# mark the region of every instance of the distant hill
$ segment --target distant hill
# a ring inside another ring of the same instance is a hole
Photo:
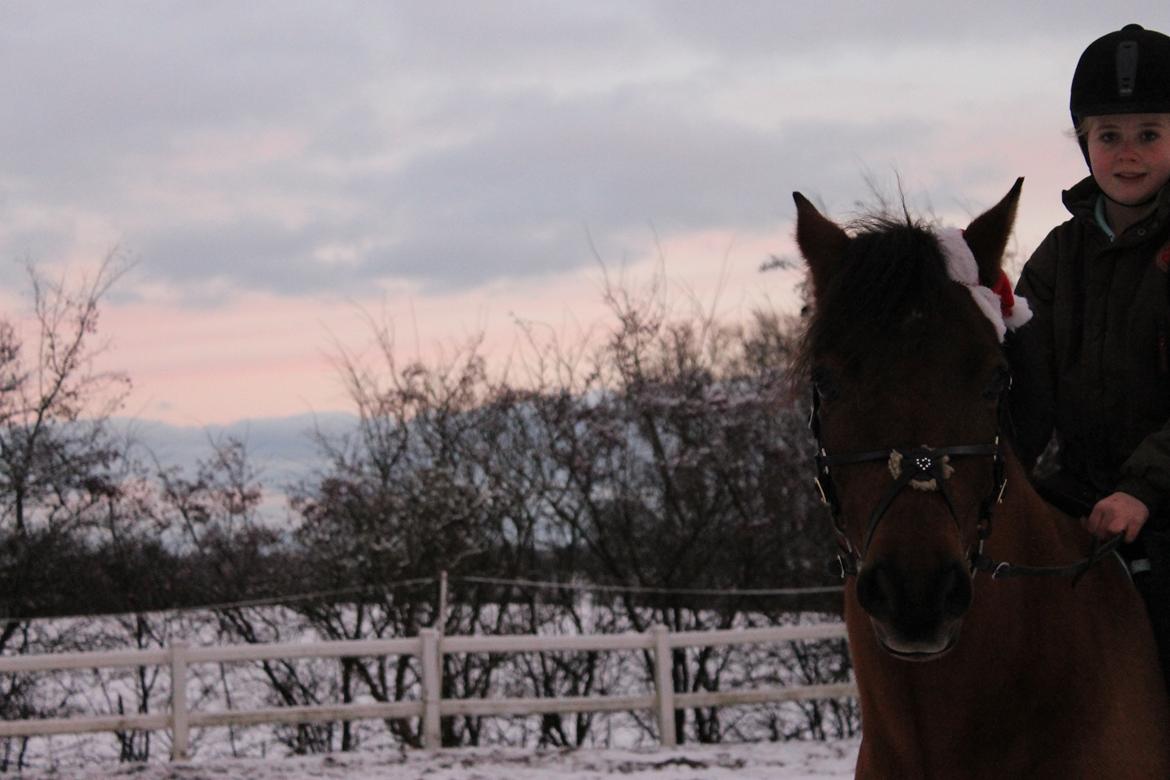
[[[245,420],[226,425],[192,426],[178,426],[154,420],[121,418],[114,420],[115,429],[124,430],[152,451],[161,464],[177,466],[191,473],[199,460],[207,458],[211,452],[211,443],[226,437],[233,437],[245,442],[251,463],[268,489],[280,491],[324,464],[313,437],[314,430],[333,436],[353,430],[358,421],[355,415],[343,411]]]

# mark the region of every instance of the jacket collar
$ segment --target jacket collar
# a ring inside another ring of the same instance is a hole
[[[1081,180],[1071,188],[1062,192],[1062,200],[1066,208],[1074,218],[1087,221],[1097,227],[1097,204],[1103,196],[1101,191],[1091,175]],[[1138,225],[1153,223],[1150,227],[1156,231],[1170,222],[1170,182],[1159,193],[1154,211]],[[1132,227],[1125,235],[1129,235],[1134,232]]]

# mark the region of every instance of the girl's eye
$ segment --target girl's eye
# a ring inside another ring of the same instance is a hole
[[[1112,143],[1116,140],[1117,136],[1116,133],[1110,131],[1108,132],[1103,132],[1098,135],[1098,141],[1105,144]]]
[[[1153,142],[1157,141],[1160,137],[1159,131],[1151,130],[1147,130],[1142,133],[1142,140],[1145,142]]]

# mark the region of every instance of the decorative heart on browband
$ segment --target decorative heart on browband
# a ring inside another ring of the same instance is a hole
[[[887,464],[888,470],[894,480],[900,480],[905,468],[910,468],[914,477],[925,475],[926,479],[911,478],[908,482],[909,486],[916,490],[929,492],[940,489],[936,475],[941,474],[943,479],[949,479],[954,472],[948,455],[944,455],[940,458],[931,453],[930,448],[924,446],[907,454],[895,449],[891,451]]]
[[[977,262],[963,236],[963,230],[947,227],[936,230],[936,234],[947,265],[948,274],[951,279],[965,286],[970,292],[975,302],[994,327],[999,341],[1003,342],[1006,331],[1019,328],[1031,319],[1032,313],[1026,300],[1013,294],[1011,284],[1003,270],[991,288],[979,283]]]

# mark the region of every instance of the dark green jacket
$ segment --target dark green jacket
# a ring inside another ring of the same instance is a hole
[[[1006,346],[1014,377],[1011,403],[1017,449],[1026,464],[1033,464],[1055,431],[1058,443],[1062,479],[1099,498],[1118,489],[1139,498],[1159,517],[1170,511],[1170,292],[1164,253],[1170,234],[1170,186],[1163,188],[1154,214],[1112,240],[1094,214],[1100,191],[1090,177],[1064,193],[1064,202],[1073,218],[1054,229],[1026,263],[1016,288],[1035,312],[1031,321],[1009,336]]]

